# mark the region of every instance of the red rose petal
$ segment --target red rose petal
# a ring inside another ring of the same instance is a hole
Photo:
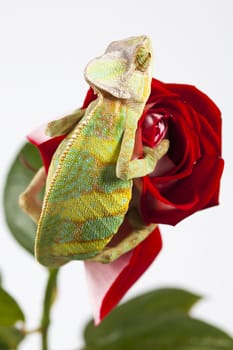
[[[129,289],[140,277],[155,259],[162,247],[162,242],[160,232],[157,227],[146,239],[131,252],[122,256],[114,262],[108,264],[104,264],[89,262],[85,262],[86,274],[92,301],[95,324],[98,325],[103,318],[114,308]]]
[[[45,129],[46,125],[43,125],[37,129],[33,131],[28,135],[27,134],[27,139],[39,149],[44,166],[45,166],[46,172],[48,172],[49,166],[53,155],[61,141],[65,138],[65,135],[60,136],[56,137],[50,137],[45,134]]]
[[[206,94],[202,92],[194,86],[185,84],[165,84],[166,87],[171,91],[178,94],[186,101],[191,105],[192,105],[195,110],[206,117],[213,126],[214,130],[219,130],[221,127],[221,112],[217,106]]]
[[[207,157],[202,159],[194,166],[192,174],[181,181],[177,181],[163,196],[161,193],[161,187],[159,191],[148,176],[144,178],[144,191],[141,200],[141,208],[144,219],[147,222],[157,222],[165,224],[175,225],[180,221],[198,211],[218,204],[218,200],[221,174],[222,174],[224,162],[221,158],[217,159],[214,157]]]
[[[151,111],[146,114],[145,118],[140,118],[144,120],[143,121],[141,125],[140,125],[140,121],[139,124],[141,128],[142,128],[143,144],[153,147],[157,146],[158,143],[164,138],[167,131],[168,126],[166,120],[168,118],[161,113],[157,113],[151,109]]]
[[[94,92],[92,88],[90,88],[87,93],[85,98],[84,101],[82,108],[87,108],[89,104],[97,98],[97,96]]]

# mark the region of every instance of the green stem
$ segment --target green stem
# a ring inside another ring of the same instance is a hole
[[[41,333],[41,328],[39,327],[40,328],[30,329],[29,330],[24,328],[20,329],[20,330],[24,337],[25,336],[26,336],[37,333]]]
[[[50,314],[53,303],[55,301],[57,288],[57,276],[59,269],[52,268],[54,269],[48,269],[48,278],[46,287],[45,292],[43,304],[43,310],[41,322],[41,326],[42,346],[42,350],[48,350],[48,332],[50,324]]]

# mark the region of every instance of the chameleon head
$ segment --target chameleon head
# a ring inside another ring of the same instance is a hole
[[[150,39],[146,36],[137,36],[118,41],[115,41],[110,44],[103,55],[92,60],[87,66],[85,70],[85,79],[93,88],[103,94],[105,93],[109,94],[118,99],[128,99],[137,102],[145,102],[149,96],[152,76],[152,47]]]

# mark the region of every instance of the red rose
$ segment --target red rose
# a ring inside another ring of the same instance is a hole
[[[146,222],[164,223],[173,225],[198,210],[218,204],[218,200],[220,180],[223,168],[223,161],[221,157],[221,121],[220,112],[216,105],[204,94],[191,85],[166,84],[153,79],[151,93],[146,105],[142,116],[139,120],[134,152],[134,157],[142,157],[142,145],[154,147],[165,137],[170,140],[170,147],[167,155],[160,160],[153,173],[134,182],[139,192],[142,216]],[[132,251],[122,256],[114,262],[106,265],[90,262],[85,262],[86,273],[92,299],[95,321],[97,325],[112,309],[120,300],[127,291],[151,264],[158,254],[162,246],[160,232],[157,227],[147,238]],[[53,154],[59,144],[65,136],[50,138],[44,135],[44,126],[31,134],[28,139],[39,148],[46,169],[48,169]],[[96,97],[90,88],[84,101],[83,108],[87,107]],[[128,234],[132,231],[126,219],[120,229]]]
[[[141,210],[143,217],[146,222],[164,223],[174,225],[186,217],[199,210],[219,204],[218,203],[220,180],[223,168],[223,160],[221,156],[221,113],[215,104],[204,94],[193,86],[177,84],[167,84],[153,79],[151,92],[143,115],[139,122],[141,130],[143,144],[153,147],[164,137],[170,139],[170,147],[167,155],[161,160],[153,173],[143,178],[143,189],[141,197]]]

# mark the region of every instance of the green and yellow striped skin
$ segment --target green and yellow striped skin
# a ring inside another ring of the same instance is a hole
[[[98,103],[95,102],[91,112],[87,112],[81,121],[60,145],[55,154],[48,175],[45,201],[38,226],[36,254],[42,264],[51,265],[64,263],[68,259],[86,259],[95,255],[103,249],[117,231],[123,220],[128,208],[131,197],[132,180],[124,181],[116,177],[116,164],[118,159],[126,115],[126,106],[117,100],[99,99]]]
[[[86,68],[85,73],[86,80],[98,94],[98,99],[91,103],[85,111],[78,110],[66,117],[48,124],[48,130],[53,137],[70,127],[71,131],[59,146],[53,157],[47,178],[45,196],[37,230],[35,251],[38,261],[47,266],[59,266],[73,259],[109,262],[132,248],[147,236],[154,227],[144,227],[142,223],[136,227],[131,237],[128,237],[115,248],[106,247],[113,237],[118,231],[129,208],[132,190],[133,178],[144,176],[154,170],[156,163],[166,152],[169,144],[164,140],[155,150],[144,146],[144,158],[132,160],[137,124],[142,114],[145,104],[150,93],[151,79],[151,42],[146,36],[134,37],[110,44],[104,55],[91,61]],[[21,205],[27,211],[28,206],[24,205],[27,191],[21,196]],[[38,213],[31,213],[31,217],[37,218]]]

